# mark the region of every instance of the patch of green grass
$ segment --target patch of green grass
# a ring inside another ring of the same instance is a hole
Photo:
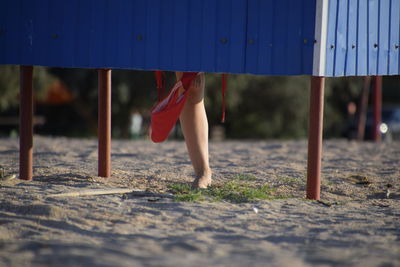
[[[256,186],[237,179],[234,179],[229,182],[214,186],[207,189],[191,189],[189,185],[183,184],[172,184],[168,186],[170,190],[175,196],[174,201],[186,201],[191,202],[208,200],[217,202],[222,201],[227,201],[235,203],[241,203],[262,200],[270,200],[274,199],[285,198],[284,196],[275,196],[272,194],[276,190],[268,185]]]
[[[169,184],[168,187],[171,192],[172,193],[176,194],[181,193],[189,193],[191,190],[190,186],[188,184],[176,183],[174,184]]]
[[[204,192],[215,201],[228,201],[236,203],[251,202],[251,201],[272,199],[271,193],[274,190],[267,185],[260,186],[258,187],[241,182],[235,181],[231,181],[220,186],[218,187],[212,187]]]
[[[202,195],[201,191],[197,190],[192,190],[190,186],[187,184],[180,184],[176,183],[178,184],[171,184],[168,186],[170,191],[175,195],[174,198],[175,201],[192,202],[200,201],[204,200],[204,196]]]
[[[281,176],[283,177],[279,177],[277,178],[285,183],[294,184],[301,184],[305,182],[300,178],[287,177]]]
[[[205,200],[205,199],[201,192],[199,191],[195,192],[190,192],[186,194],[179,194],[175,195],[174,199],[175,201],[188,202],[196,202]]]

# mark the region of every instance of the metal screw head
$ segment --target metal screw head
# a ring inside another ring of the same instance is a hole
[[[52,34],[51,37],[53,39],[58,39],[59,37],[59,35],[57,34]]]
[[[336,46],[332,44],[330,47],[332,49],[336,48],[334,47]]]
[[[228,42],[227,38],[222,38],[221,40],[220,38],[220,43],[223,44],[227,44]]]
[[[353,43],[352,48],[353,49],[356,47]]]
[[[254,45],[255,41],[251,39],[249,41],[248,39],[248,44],[252,45],[253,43]]]
[[[136,40],[140,40],[138,41],[143,40],[143,35],[142,34],[138,34],[136,37]]]
[[[375,43],[374,46],[374,48],[378,48],[378,44]]]

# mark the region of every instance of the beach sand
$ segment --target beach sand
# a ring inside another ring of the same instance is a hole
[[[173,141],[155,145],[148,141],[112,141],[112,178],[97,178],[97,141],[93,139],[81,139],[55,138],[34,136],[34,181],[30,182],[14,179],[0,182],[0,266],[298,266],[400,266],[400,143],[360,143],[341,140],[324,141],[321,202],[305,200],[307,141],[239,141],[215,142],[210,144],[210,157],[214,175],[214,184],[222,184],[239,175],[249,175],[257,179],[248,183],[267,184],[276,190],[275,195],[287,198],[238,204],[225,202],[177,202],[169,198],[143,197],[127,194],[69,197],[51,197],[50,194],[92,189],[126,188],[168,194],[168,185],[175,183],[190,183],[193,179],[193,171],[183,142]],[[8,174],[18,174],[18,139],[0,139],[0,163]]]

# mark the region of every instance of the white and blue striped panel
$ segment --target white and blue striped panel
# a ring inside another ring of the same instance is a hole
[[[317,42],[314,50],[314,56],[313,75],[322,76],[355,76],[378,75],[398,75],[400,72],[399,52],[400,52],[400,0],[317,0],[316,25],[316,29],[315,34]]]

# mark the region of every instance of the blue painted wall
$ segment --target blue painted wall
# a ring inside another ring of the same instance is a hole
[[[332,76],[394,75],[400,73],[399,65],[400,39],[400,0],[330,0],[329,9],[327,41],[326,54],[326,76]]]
[[[90,68],[118,68],[152,70],[156,69],[169,70],[244,73],[271,75],[312,75],[316,0],[128,0],[0,0],[0,64],[16,64]],[[379,75],[390,75],[399,74],[400,16],[400,0],[329,0],[326,54],[326,76]]]
[[[151,70],[158,69],[169,70],[246,73],[273,75],[296,75],[312,73],[312,64],[315,12],[315,0],[145,0],[0,0],[0,64],[16,64],[92,68],[118,68]]]

